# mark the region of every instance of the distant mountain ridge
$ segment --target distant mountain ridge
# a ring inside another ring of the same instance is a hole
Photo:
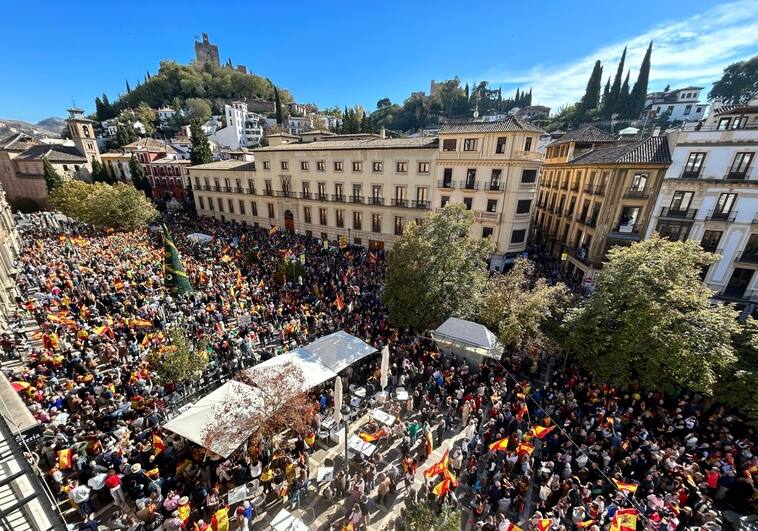
[[[0,138],[4,138],[16,133],[23,132],[36,137],[46,137],[59,138],[66,124],[65,119],[57,117],[49,117],[34,124],[26,121],[0,118]]]

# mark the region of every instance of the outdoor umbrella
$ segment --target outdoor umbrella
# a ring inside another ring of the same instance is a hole
[[[388,383],[389,367],[389,346],[384,346],[382,350],[381,367],[381,387],[383,391],[386,388]]]
[[[334,400],[334,419],[336,423],[340,423],[342,419],[342,415],[341,411],[343,398],[342,383],[341,377],[338,375],[335,381]]]

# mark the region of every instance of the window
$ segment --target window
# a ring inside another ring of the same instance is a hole
[[[229,212],[233,214],[234,212],[233,200],[230,197],[227,201],[227,204]]]
[[[362,228],[362,213],[354,210],[353,215],[353,229],[356,230],[361,230]]]
[[[482,236],[483,240],[485,238],[492,237],[493,233],[493,228],[491,227],[483,227],[482,230]]]
[[[362,239],[357,237],[354,237],[353,240],[353,244],[358,246],[362,245]]]
[[[457,147],[457,140],[455,139],[444,139],[443,142],[442,150],[445,151],[456,151]]]
[[[441,196],[441,202],[440,207],[443,208],[450,202],[450,196]]]
[[[531,151],[532,146],[533,142],[533,138],[531,137],[526,137],[525,141],[524,150],[525,151]]]
[[[343,162],[341,161],[335,161],[334,164],[334,171],[343,171]]]
[[[698,152],[694,152],[689,154],[682,177],[683,178],[698,178],[702,168],[706,153]]]
[[[715,252],[717,249],[723,232],[714,230],[706,230],[700,243],[701,247],[708,252]]]
[[[443,175],[442,188],[452,188],[452,181],[453,169],[451,168],[444,168],[443,171]]]
[[[422,206],[427,206],[428,198],[428,188],[424,187],[418,187],[416,190],[416,198],[417,206],[421,207]]]
[[[253,216],[257,216],[258,215],[257,208],[257,203],[255,202],[251,202],[251,211]]]
[[[397,235],[402,235],[403,233],[403,218],[399,216],[395,216],[394,221],[394,234]]]
[[[464,142],[463,147],[463,151],[476,151],[477,149],[477,139],[473,138],[475,139],[465,139]]]
[[[684,212],[688,210],[693,196],[692,192],[677,191],[673,195],[672,200],[670,206],[670,211],[680,212]]]
[[[535,183],[537,175],[537,169],[522,169],[521,183]]]
[[[89,138],[90,136],[90,131],[88,126],[83,124],[82,129],[85,137]]]
[[[344,210],[340,209],[339,209],[335,211],[336,215],[336,226],[340,228],[344,228]]]
[[[310,198],[310,183],[309,181],[305,181],[303,182],[302,183],[302,192],[303,198]]]
[[[320,239],[323,241],[328,241],[328,234],[325,232],[321,232]]]
[[[269,170],[270,168],[270,161],[263,161],[263,167],[265,170]]]
[[[382,232],[381,231],[381,214],[372,214],[372,231],[376,233]]]
[[[224,208],[222,198],[217,198],[217,205],[219,212],[224,212]]]
[[[301,161],[301,170],[304,171],[308,171],[309,169],[309,162],[307,161]]]
[[[664,238],[674,241],[686,241],[691,225],[691,223],[686,222],[672,221],[666,220],[661,220],[658,225],[657,232]]]
[[[528,214],[530,211],[531,205],[531,201],[530,199],[526,199],[524,200],[519,200],[517,203],[516,214]]]
[[[205,206],[204,199],[201,195],[199,198],[199,201],[200,209],[205,209]]]
[[[325,208],[319,208],[319,221],[321,225],[327,225],[327,209]]]
[[[518,229],[520,230],[516,230],[512,231],[511,239],[510,243],[513,244],[523,243],[525,240],[526,230],[524,229]]]
[[[467,197],[463,199],[463,202],[467,210],[471,210],[472,208],[472,203],[473,199],[471,197]]]
[[[725,130],[729,129],[729,126],[731,122],[731,118],[725,117],[727,118],[721,118],[718,123],[717,129],[720,130]]]
[[[758,261],[758,233],[751,234],[742,254],[741,259],[750,258],[751,263]]]
[[[407,162],[403,161],[400,161],[396,162],[396,172],[399,173],[406,173],[407,171]]]
[[[312,238],[313,236],[313,234],[311,230],[306,230],[305,233],[307,238]]]
[[[268,208],[268,217],[270,218],[274,218],[275,216],[274,204],[270,203],[267,204]]]
[[[321,160],[320,160],[318,161],[317,162],[317,170],[320,171],[325,171],[325,161]]]
[[[372,164],[372,171],[375,172],[382,172],[383,170],[383,162],[379,161],[374,161]]]
[[[320,183],[317,183],[317,199],[321,201],[323,201],[327,200],[328,196],[326,189],[326,183],[322,182],[318,182]]]
[[[506,143],[507,137],[498,137],[496,143],[496,153],[499,154],[504,154],[505,152]]]
[[[418,173],[421,174],[428,174],[430,171],[430,163],[428,162],[419,162],[418,165]]]
[[[361,172],[362,170],[362,162],[358,161],[353,161],[352,164],[352,171],[357,172]]]
[[[466,180],[464,184],[464,188],[471,190],[475,189],[476,181],[476,168],[467,168]]]
[[[728,218],[736,201],[737,195],[736,193],[721,193],[717,201],[713,214],[714,218],[724,219]]]
[[[374,200],[375,204],[379,204],[381,201],[382,188],[381,185],[372,185],[372,199]]]
[[[352,192],[353,202],[358,203],[362,202],[362,185],[358,184],[353,184],[352,187]]]
[[[736,154],[729,171],[728,178],[744,178],[746,176],[754,154],[751,152],[742,152]]]
[[[288,170],[288,161],[281,161],[281,169],[284,170]]]
[[[648,178],[648,174],[644,173],[636,173],[633,178],[630,188],[630,192],[642,192],[645,190],[646,184]]]
[[[489,186],[489,190],[500,190],[500,184],[502,172],[502,169],[493,169],[491,175]]]
[[[497,200],[495,199],[488,199],[487,204],[487,212],[492,213],[496,213],[497,209]]]
[[[309,224],[312,223],[311,211],[311,207],[304,207],[303,211],[304,213],[304,219],[305,223]]]
[[[754,274],[754,270],[743,268],[734,268],[732,274],[723,294],[728,297],[742,298],[750,283]]]
[[[639,216],[640,208],[627,206],[623,208],[619,221],[619,225],[615,230],[621,233],[632,233],[636,232],[636,226]]]
[[[689,115],[691,111],[692,107],[692,105],[686,105],[684,109],[683,115]]]
[[[396,186],[395,189],[395,199],[399,202],[400,202],[405,200],[405,196],[406,188],[405,186]]]

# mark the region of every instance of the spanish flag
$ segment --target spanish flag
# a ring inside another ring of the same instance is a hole
[[[502,451],[507,449],[509,441],[509,437],[505,437],[507,438],[500,439],[494,442],[489,445],[489,450],[494,451]]]
[[[154,455],[159,455],[164,449],[165,451],[166,446],[162,438],[157,434],[153,434],[152,438],[152,442],[154,450]]]
[[[241,273],[239,269],[237,269],[236,276],[236,285],[237,289],[241,289],[243,285],[243,278]]]
[[[263,289],[265,286],[263,280],[260,280],[257,286],[258,289]]]
[[[336,305],[339,311],[341,311],[345,308],[345,304],[343,298],[339,295],[337,295],[335,302]]]
[[[269,231],[269,234],[270,236],[275,234],[278,230],[278,228],[276,225],[272,225]]]
[[[450,480],[452,485],[455,487],[459,487],[459,481],[458,483],[456,476],[450,471],[445,469],[444,474],[444,478]]]
[[[73,464],[73,454],[71,449],[64,449],[59,451],[58,452],[58,465],[61,470],[67,470],[72,468]]]
[[[115,341],[115,335],[112,329],[106,325],[101,326],[93,327],[93,331],[98,335],[102,337],[106,336]]]
[[[638,489],[638,485],[633,483],[626,483],[618,481],[614,479],[613,482],[619,490],[623,492],[627,492],[632,494],[636,493],[637,489]]]
[[[386,429],[382,428],[372,433],[364,432],[360,432],[359,436],[363,441],[371,443],[377,441],[387,434]]]
[[[637,523],[637,510],[633,508],[626,508],[624,509],[619,509],[615,514],[611,522],[610,531],[635,531]]]
[[[438,484],[433,488],[432,492],[442,498],[446,493],[450,491],[452,485],[452,481],[448,478],[444,479]]]
[[[228,507],[223,507],[215,512],[211,519],[210,526],[213,531],[228,531],[229,528]]]
[[[180,463],[178,464],[176,470],[176,474],[179,475],[185,472],[189,469],[193,462],[189,459],[185,459]]]
[[[443,474],[448,470],[449,460],[449,450],[446,450],[443,455],[443,456],[439,461],[428,468],[423,473],[425,477],[430,478]]]
[[[524,415],[528,412],[528,407],[524,403],[520,408],[516,415],[517,420],[521,421],[522,420]]]
[[[506,520],[505,525],[505,531],[523,531],[522,529],[515,524],[511,522],[509,521],[511,520]]]
[[[135,328],[146,327],[150,327],[152,326],[152,322],[146,319],[136,318],[128,320],[128,325],[131,327]]]
[[[180,505],[177,507],[179,519],[182,521],[183,526],[186,526],[189,521],[191,511],[191,507],[189,502],[184,505]]]
[[[554,425],[550,427],[545,427],[537,425],[532,428],[532,433],[536,438],[540,439],[544,439],[551,431],[555,429],[556,426]]]
[[[595,520],[585,520],[587,521],[580,522],[575,525],[579,528],[586,528],[592,526],[595,522]]]
[[[517,446],[516,452],[518,455],[525,454],[529,456],[531,455],[534,449],[534,446],[528,443],[522,443]]]
[[[536,526],[539,531],[546,531],[550,528],[552,524],[552,520],[550,519],[540,519],[536,521]]]

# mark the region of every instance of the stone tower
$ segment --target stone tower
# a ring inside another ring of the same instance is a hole
[[[218,46],[210,43],[208,37],[207,33],[202,33],[202,42],[194,41],[195,55],[195,61],[198,66],[202,68],[206,63],[210,63],[220,67],[220,63]]]
[[[69,132],[72,140],[80,152],[87,158],[89,167],[94,160],[100,161],[100,154],[95,137],[95,133],[94,128],[95,122],[84,116],[82,109],[76,108],[71,108],[66,111],[70,114],[67,121]]]

